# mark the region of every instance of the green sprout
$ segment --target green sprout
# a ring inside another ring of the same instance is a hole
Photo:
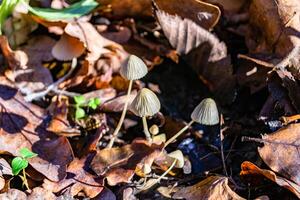
[[[14,158],[11,163],[12,168],[12,172],[14,176],[17,176],[22,170],[23,174],[21,175],[19,175],[23,182],[23,186],[24,184],[28,190],[29,189],[28,182],[27,182],[25,169],[27,168],[29,163],[28,160],[28,159],[36,157],[38,154],[32,152],[27,148],[22,148],[19,150],[20,156]]]
[[[75,119],[80,119],[86,116],[86,111],[85,113],[84,107],[86,107],[90,108],[94,110],[96,110],[98,106],[99,106],[101,102],[99,98],[92,98],[87,101],[84,96],[80,95],[81,96],[76,96],[74,97],[75,105]]]

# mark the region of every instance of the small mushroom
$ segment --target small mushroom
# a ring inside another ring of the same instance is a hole
[[[140,90],[135,98],[132,102],[130,106],[130,110],[136,115],[142,118],[145,136],[150,143],[152,140],[148,128],[146,117],[152,116],[159,112],[161,106],[158,98],[155,94],[155,93],[150,90],[146,88],[142,88],[144,89]]]
[[[202,100],[200,104],[195,108],[191,115],[192,120],[204,125],[209,125],[209,126],[218,124],[219,122],[219,115],[218,110],[216,104],[214,100],[210,98],[205,98],[207,99]]]
[[[155,124],[153,125],[149,128],[150,133],[153,135],[157,135],[159,132],[159,127]]]
[[[122,66],[120,70],[120,73],[125,79],[130,80],[129,83],[126,99],[122,113],[119,121],[116,128],[113,133],[110,141],[108,145],[107,144],[107,148],[111,148],[113,145],[118,133],[121,128],[122,125],[125,118],[126,113],[129,101],[129,97],[132,89],[133,81],[142,78],[146,75],[148,71],[147,67],[143,61],[141,59],[134,55],[130,55],[128,61],[127,65]]]
[[[165,143],[165,147],[175,140],[178,137],[186,130],[195,122],[199,123],[200,124],[207,125],[212,126],[210,125],[215,125],[219,123],[219,115],[218,110],[216,104],[214,100],[210,98],[205,98],[207,99],[203,99],[200,103],[194,110],[191,115],[191,119],[193,119],[184,127],[171,138]]]
[[[168,154],[169,157],[176,159],[176,163],[175,167],[179,168],[183,168],[184,164],[184,158],[183,153],[179,150],[175,150],[177,151],[174,151]]]

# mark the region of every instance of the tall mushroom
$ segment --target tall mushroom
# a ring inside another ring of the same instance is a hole
[[[155,94],[155,93],[150,90],[146,88],[142,88],[144,89],[140,90],[135,98],[132,102],[130,106],[130,110],[136,115],[142,118],[143,126],[145,135],[147,140],[150,142],[152,141],[151,135],[150,134],[148,128],[146,117],[152,116],[159,112],[161,106],[158,98]]]
[[[107,144],[107,148],[111,148],[113,145],[119,131],[125,118],[126,113],[129,101],[129,97],[131,92],[133,81],[136,80],[143,78],[148,72],[147,66],[145,64],[141,59],[134,55],[130,55],[128,62],[128,64],[121,67],[120,72],[121,76],[128,80],[130,80],[129,83],[126,99],[122,113],[119,121],[116,128],[113,133],[110,141],[108,145]]]
[[[219,123],[219,113],[216,104],[214,100],[210,98],[205,98],[207,99],[203,99],[200,103],[194,110],[191,115],[191,119],[193,119],[184,127],[171,138],[165,143],[165,147],[175,140],[178,137],[186,130],[195,122],[201,124],[210,126],[215,125]]]

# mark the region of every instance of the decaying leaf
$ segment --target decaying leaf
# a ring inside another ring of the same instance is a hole
[[[229,187],[228,183],[228,179],[227,177],[217,176],[211,176],[200,182],[195,185],[179,189],[172,197],[175,198],[183,198],[187,200],[216,200],[214,199],[223,200],[246,200],[237,194]]]
[[[70,164],[68,167],[67,172],[67,177],[64,179],[58,182],[52,182],[46,179],[44,181],[43,187],[46,189],[51,191],[55,193],[62,192],[67,188],[69,188],[69,191],[72,197],[73,197],[82,191],[87,197],[92,198],[96,197],[103,189],[103,182],[100,178],[100,180],[95,176],[89,173],[89,172],[85,170],[88,169],[89,158],[84,158],[80,159],[74,159]]]
[[[244,161],[241,166],[242,170],[240,174],[242,176],[246,176],[261,175],[283,187],[286,188],[292,192],[299,198],[300,198],[300,186],[289,180],[285,178],[281,177],[277,175],[272,171],[271,170],[261,169],[252,163],[248,161]]]
[[[101,107],[100,109],[106,112],[122,112],[124,105],[127,100],[127,95],[122,95],[104,103]],[[130,94],[129,99],[129,105],[132,102],[135,97],[137,93],[137,91],[135,90]]]
[[[52,132],[47,132],[43,123],[47,116],[45,111],[39,107],[30,103],[25,102],[21,95],[9,82],[3,75],[0,79],[1,84],[0,87],[0,103],[1,107],[0,112],[0,151],[8,152],[15,156],[19,156],[18,150],[23,147],[26,147],[34,152],[38,154],[38,156],[29,160],[30,165],[49,179],[53,181],[57,181],[63,179],[66,175],[66,166],[73,158],[73,154],[69,143],[67,139],[63,137],[56,137]]]
[[[284,177],[295,182],[296,184],[300,185],[300,173],[299,169],[300,161],[299,153],[300,145],[299,140],[300,142],[300,122],[295,124],[291,124],[271,134],[267,135],[263,135],[264,146],[258,148],[259,153],[261,157],[264,161],[273,171],[278,173]]]
[[[12,172],[12,170],[9,163],[4,159],[2,158],[0,158],[0,177],[4,175],[13,175]]]
[[[163,0],[155,0],[154,2],[156,3],[158,7],[171,15],[177,15],[183,18],[189,19],[193,21],[202,27],[208,30],[213,28],[217,23],[220,17],[221,13],[220,9],[216,6],[212,4],[199,0],[171,0],[167,1]],[[185,30],[180,31],[184,33]]]
[[[8,192],[0,194],[0,200],[27,200],[27,195],[23,192],[19,190],[15,189],[9,189]]]
[[[23,47],[22,50],[12,51],[5,37],[1,36],[0,40],[0,44],[3,54],[8,61],[9,66],[11,71],[8,71],[6,74],[9,78],[14,81],[23,94],[27,94],[44,89],[53,82],[52,76],[49,70],[42,66],[42,61],[49,61],[53,58],[50,52],[54,42],[51,38],[44,36],[39,36],[34,38],[29,41],[27,46]]]
[[[43,188],[39,187],[35,187],[30,194],[29,196],[28,194],[27,200],[38,200],[42,199],[49,200],[56,200],[57,198],[51,191],[47,190],[46,190]]]
[[[162,149],[163,145],[149,144],[146,140],[140,139],[135,139],[131,144],[120,147],[105,149],[98,151],[93,160],[91,164],[91,168],[95,171],[97,175],[101,176],[105,176],[108,181],[109,185],[115,185],[122,182],[130,182],[136,170],[137,171],[142,171],[144,165],[151,166],[154,160],[159,156]]]
[[[155,9],[155,13],[158,21],[161,26],[164,33],[173,48],[175,48],[178,54],[183,56],[191,67],[199,74],[201,79],[205,82],[207,82],[211,85],[210,89],[216,92],[216,95],[221,98],[223,103],[227,103],[232,101],[234,94],[235,78],[231,64],[231,60],[229,56],[227,56],[227,49],[225,43],[220,41],[217,37],[200,26],[191,20],[180,16],[170,14],[161,9],[157,6]]]

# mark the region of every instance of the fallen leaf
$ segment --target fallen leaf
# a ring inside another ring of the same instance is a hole
[[[300,137],[299,133],[300,129],[300,122],[295,124],[291,124],[271,134],[262,136],[262,140],[265,141],[263,147],[259,147],[258,150],[259,154],[263,160],[273,171],[278,173],[284,177],[290,180],[295,182],[296,184],[300,185],[300,174],[299,167],[300,163],[299,154],[300,143],[299,145]]]
[[[200,26],[193,21],[189,19],[167,13],[159,7],[155,7],[155,14],[159,23],[160,24],[165,35],[173,48],[175,48],[178,54],[184,56],[184,58],[191,67],[199,74],[199,78],[210,85],[210,90],[214,91],[217,97],[221,99],[223,104],[229,103],[234,100],[236,79],[233,73],[233,69],[231,65],[231,60],[227,53],[227,49],[225,43],[220,41],[217,37]]]
[[[15,189],[9,189],[8,192],[7,192],[0,194],[0,200],[27,200],[27,195],[23,192],[19,190]]]
[[[287,189],[294,193],[299,199],[300,197],[300,186],[289,180],[280,176],[276,175],[273,171],[259,168],[254,164],[248,161],[246,161],[241,164],[241,168],[242,170],[240,174],[242,176],[249,176],[260,175],[265,177],[270,180]]]
[[[58,182],[52,182],[46,179],[44,181],[43,188],[44,188],[51,191],[55,193],[61,192],[67,188],[71,189],[70,190],[70,193],[72,197],[76,196],[78,193],[82,191],[87,197],[92,198],[96,197],[103,189],[103,181],[98,179],[97,178],[97,177],[89,173],[89,172],[85,170],[88,169],[89,162],[90,158],[86,157],[79,160],[80,159],[74,159],[70,164],[68,167],[67,172],[67,177],[64,179]]]
[[[30,194],[31,195],[28,195],[27,199],[30,200],[42,200],[40,199],[49,200],[55,200],[58,198],[50,191],[46,190],[43,188],[39,187],[35,187]]]
[[[189,19],[193,21],[199,25],[200,26],[208,30],[212,29],[218,22],[220,17],[221,13],[220,9],[216,6],[212,4],[199,0],[171,0],[167,1],[163,0],[156,0],[154,1],[160,9],[165,11],[166,12],[171,15],[177,15],[183,18]],[[180,30],[183,32],[186,30]]]
[[[0,151],[8,152],[15,156],[19,156],[18,149],[25,147],[38,154],[38,156],[29,160],[29,164],[35,169],[51,180],[56,181],[63,179],[66,175],[66,166],[73,158],[72,150],[67,139],[63,137],[56,137],[53,133],[45,131],[44,120],[47,118],[46,111],[39,107],[30,103],[26,103],[18,91],[9,82],[4,76],[0,77],[1,82],[0,89],[0,102],[1,108],[0,113],[1,117],[0,130]]]
[[[184,198],[187,200],[214,200],[216,199],[221,200],[246,200],[237,194],[229,187],[228,183],[228,179],[227,177],[219,176],[210,176],[204,180],[194,185],[179,189],[172,197],[175,198]]]
[[[27,94],[45,89],[49,85],[53,82],[52,76],[49,70],[41,65],[43,61],[49,61],[54,58],[51,55],[50,50],[54,44],[54,40],[48,37],[44,36],[38,36],[30,40],[26,46],[21,49],[23,50],[12,51],[5,37],[1,35],[0,40],[0,45],[4,55],[8,62],[11,70],[6,73],[6,75],[10,80],[14,81],[23,94]]]
[[[106,112],[122,112],[124,105],[127,100],[127,95],[123,95],[118,97],[117,97],[109,101],[108,101],[101,105],[100,109]],[[137,91],[135,90],[133,91],[132,91],[129,97],[129,106],[131,102],[132,102],[135,97],[137,93]]]
[[[10,165],[5,159],[1,158],[0,159],[0,176],[7,175],[11,175],[12,177],[13,173],[12,175],[12,170]]]
[[[91,167],[95,173],[99,176],[103,176],[107,179],[109,184],[113,186],[119,183],[126,182],[130,182],[136,170],[137,171],[143,171],[144,164],[145,165],[151,166],[155,159],[160,156],[160,153],[162,150],[163,145],[149,144],[146,140],[140,139],[135,139],[131,144],[120,147],[105,149],[98,151],[91,163]]]

